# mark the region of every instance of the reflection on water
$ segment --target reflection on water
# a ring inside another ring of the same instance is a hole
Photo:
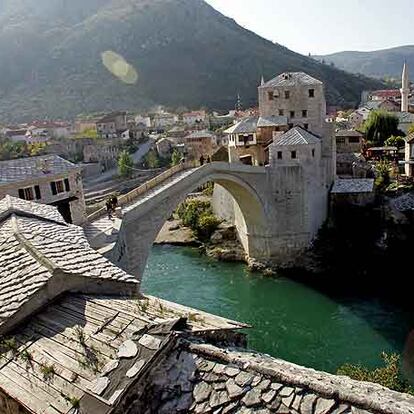
[[[379,364],[381,352],[402,352],[412,318],[401,309],[391,309],[376,299],[362,300],[355,297],[337,298],[333,299],[305,285],[286,279],[271,279],[248,273],[243,264],[219,263],[200,255],[195,249],[165,246],[153,248],[143,282],[144,292],[219,315],[251,324],[253,328],[249,332],[249,346],[259,351],[303,365],[334,372],[338,366],[346,362],[375,366]]]

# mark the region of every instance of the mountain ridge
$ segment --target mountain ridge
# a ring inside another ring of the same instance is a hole
[[[370,76],[378,78],[388,78],[400,79],[404,61],[407,61],[409,67],[414,68],[414,44],[412,45],[406,45],[389,48],[370,51],[345,51],[324,55],[315,55],[314,58],[319,61],[323,60],[328,64],[332,63],[337,67],[352,73],[360,73],[366,76]]]
[[[79,113],[127,109],[147,108],[154,105],[198,107],[205,106],[216,109],[229,109],[234,107],[237,93],[241,94],[245,106],[255,105],[257,97],[257,87],[262,75],[267,79],[285,71],[304,71],[326,82],[328,103],[348,106],[357,106],[361,90],[382,87],[381,82],[359,76],[355,76],[318,63],[309,58],[262,38],[238,25],[234,20],[223,15],[202,0],[71,0],[69,12],[65,0],[6,0],[0,11],[0,22],[9,22],[0,28],[0,119],[23,119],[51,117],[72,117]],[[106,51],[112,51],[124,57],[138,72],[138,82],[132,85],[123,83],[109,72],[102,63],[102,53]],[[37,19],[27,17],[34,9],[41,17]]]

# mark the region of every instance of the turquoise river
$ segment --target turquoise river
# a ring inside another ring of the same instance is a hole
[[[397,306],[387,304],[377,298],[365,298],[337,293],[333,296],[288,279],[272,279],[249,273],[243,264],[220,263],[200,255],[196,249],[167,246],[155,246],[152,252],[143,281],[143,292],[252,325],[248,332],[249,347],[262,352],[303,365],[333,372],[344,362],[359,363],[372,367],[380,365],[380,355],[382,351],[402,353],[413,324],[411,313]]]

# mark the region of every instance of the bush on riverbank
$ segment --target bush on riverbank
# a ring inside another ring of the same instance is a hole
[[[347,376],[355,380],[376,383],[393,390],[400,392],[408,393],[414,395],[414,388],[401,376],[400,356],[396,354],[388,354],[384,352],[381,357],[385,364],[385,366],[371,370],[360,365],[345,364],[338,369],[337,374]]]
[[[192,229],[198,239],[202,241],[207,241],[218,227],[221,221],[214,215],[210,201],[199,200],[195,200],[184,201],[178,208],[177,213],[179,217],[182,221],[183,225]]]

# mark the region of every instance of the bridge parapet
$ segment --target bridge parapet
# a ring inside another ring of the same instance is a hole
[[[195,163],[191,162],[187,162],[176,165],[165,171],[138,187],[126,194],[118,198],[118,204],[122,207],[129,204],[150,190],[154,188],[174,175],[182,171],[196,167]],[[88,221],[91,222],[100,218],[106,214],[106,208],[101,208],[87,217]]]

